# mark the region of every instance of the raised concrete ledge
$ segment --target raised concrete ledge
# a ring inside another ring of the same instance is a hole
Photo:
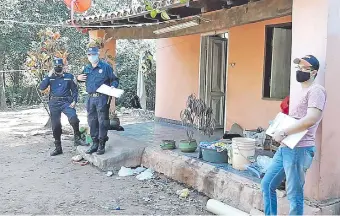
[[[209,164],[204,163],[196,159],[181,155],[175,152],[169,151],[164,151],[156,147],[147,147],[144,152],[142,159],[142,165],[146,167],[151,168],[158,172],[163,174],[175,180],[185,184],[203,193],[211,198],[216,199],[241,210],[249,213],[253,209],[263,210],[263,202],[261,189],[259,184],[252,181],[246,178],[217,168]],[[279,214],[288,214],[289,208],[289,204],[287,198],[278,198],[279,206]],[[321,214],[321,209],[311,207],[305,204],[305,215],[312,215]]]
[[[106,154],[99,156],[95,154],[90,155],[84,154],[88,147],[78,147],[77,150],[83,157],[95,166],[105,171],[114,169],[122,166],[129,167],[136,167],[142,165],[165,175],[172,179],[185,184],[203,193],[209,197],[223,202],[248,213],[253,209],[257,209],[263,211],[263,202],[261,189],[259,184],[244,177],[215,167],[211,165],[190,157],[185,156],[178,152],[161,150],[158,146],[149,144],[148,148],[146,143],[133,139],[115,134],[110,134],[110,139],[107,143]],[[319,205],[315,202],[306,202],[305,207],[305,215],[339,215],[340,207],[340,202],[330,203]],[[289,208],[289,204],[287,199],[282,192],[278,192],[278,208],[280,215],[288,214]]]

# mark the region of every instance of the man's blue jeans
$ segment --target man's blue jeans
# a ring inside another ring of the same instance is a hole
[[[315,147],[297,147],[293,149],[286,147],[280,147],[274,155],[272,164],[268,169],[261,183],[263,193],[264,203],[264,207],[265,215],[277,215],[277,197],[276,190],[281,183],[286,176],[287,196],[290,203],[290,215],[303,215],[304,195],[304,191],[305,175],[307,170],[311,166],[315,151]]]

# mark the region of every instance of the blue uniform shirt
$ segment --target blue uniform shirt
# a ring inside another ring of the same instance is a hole
[[[83,73],[87,75],[86,84],[86,90],[89,94],[94,93],[96,93],[96,90],[103,84],[117,88],[119,84],[118,78],[117,78],[113,72],[113,69],[110,64],[102,60],[100,60],[95,68],[93,68],[91,64],[88,65],[84,68]]]
[[[76,83],[76,81],[73,75],[69,73],[65,73],[61,76],[57,76],[53,74],[51,77],[47,76],[46,76],[40,84],[40,90],[45,90],[49,85],[50,87],[50,95],[56,97],[67,97],[72,98],[74,102],[78,102],[78,87]]]

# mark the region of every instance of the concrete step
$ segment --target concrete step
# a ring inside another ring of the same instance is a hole
[[[90,147],[78,146],[77,149],[78,153],[83,156],[84,159],[89,161],[90,163],[104,171],[111,170],[117,168],[118,170],[121,166],[130,167],[135,167],[140,166],[142,160],[142,156],[145,148],[148,145],[133,139],[128,138],[113,134],[109,134],[109,140],[106,144],[106,152],[102,155],[97,155],[95,152],[91,155],[84,153]]]

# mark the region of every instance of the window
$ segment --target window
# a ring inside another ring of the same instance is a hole
[[[217,37],[228,39],[228,32],[224,33],[217,35],[215,36],[219,36]]]
[[[289,95],[290,87],[291,56],[292,38],[292,24],[290,23],[274,26],[266,26],[266,30],[265,34],[266,38],[265,57],[264,73],[263,94],[263,98],[282,99]]]

